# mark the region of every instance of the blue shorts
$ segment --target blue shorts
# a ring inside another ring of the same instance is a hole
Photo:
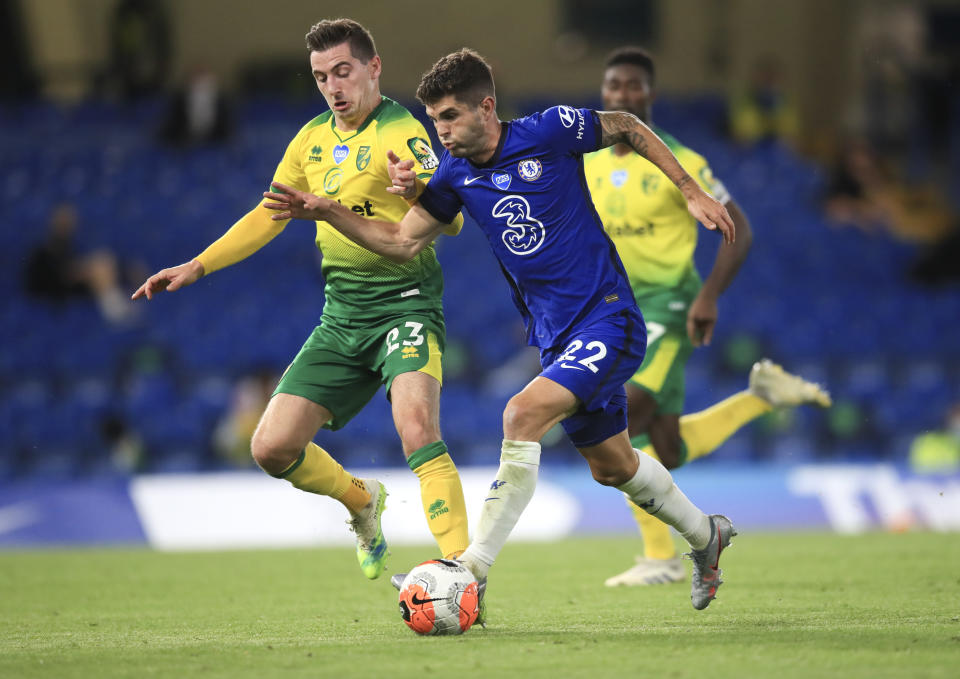
[[[631,308],[603,318],[570,334],[560,350],[555,348],[541,351],[541,375],[569,389],[580,400],[580,407],[572,416],[562,421],[562,425],[574,445],[579,448],[595,445],[625,430],[627,426],[627,402],[624,385],[639,368],[643,360],[646,347],[645,324],[638,308]]]

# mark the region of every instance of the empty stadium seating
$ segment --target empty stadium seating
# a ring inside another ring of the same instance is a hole
[[[238,137],[225,147],[173,151],[153,141],[161,102],[147,101],[133,106],[91,101],[67,110],[48,103],[0,107],[0,219],[3,229],[0,323],[0,479],[33,474],[61,477],[123,473],[110,462],[100,424],[108,413],[123,417],[150,451],[145,470],[194,470],[221,467],[211,450],[211,431],[229,403],[231,382],[264,365],[280,372],[318,320],[323,298],[312,225],[292,222],[284,234],[243,264],[213,275],[184,292],[161,295],[142,306],[136,321],[118,328],[105,322],[91,302],[50,305],[24,296],[20,276],[26,255],[45,232],[45,207],[67,200],[76,204],[81,218],[80,248],[110,247],[126,262],[140,261],[150,272],[191,258],[258,200],[289,138],[316,112],[316,103],[245,102],[241,107]],[[867,425],[845,435],[822,412],[804,411],[776,425],[749,427],[711,459],[903,458],[910,435],[938,425],[948,405],[960,400],[960,290],[915,288],[905,276],[913,248],[890,239],[828,225],[818,209],[824,170],[786,149],[774,145],[745,150],[730,145],[718,132],[719,102],[709,97],[658,102],[656,121],[682,141],[704,154],[751,219],[755,235],[753,250],[738,279],[722,299],[720,321],[713,348],[696,352],[689,370],[688,408],[700,409],[746,385],[746,375],[731,371],[722,348],[737,335],[750,335],[771,358],[828,384],[837,402],[853,406]],[[499,451],[501,398],[486,391],[483,378],[520,350],[516,315],[500,272],[479,231],[468,221],[461,236],[441,239],[437,251],[447,272],[446,309],[449,338],[467,351],[461,377],[448,379],[441,406],[445,438],[461,462],[494,464]],[[343,431],[320,435],[347,465],[400,464],[402,457],[385,398],[380,396]],[[717,240],[704,231],[697,258],[702,270],[709,268]],[[544,457],[545,465],[577,459],[569,444],[558,444]],[[527,111],[552,102],[525,102],[519,108]]]

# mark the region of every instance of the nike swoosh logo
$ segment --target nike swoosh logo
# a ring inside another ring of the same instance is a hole
[[[719,561],[719,557],[723,549],[723,543],[721,531],[718,525],[717,527],[718,545],[718,549],[717,556],[716,560],[712,567],[714,569],[718,568]]]
[[[413,594],[411,598],[411,602],[415,605],[422,605],[440,600],[443,598],[437,598],[423,599],[419,598],[417,594]]]
[[[464,185],[468,185],[482,178],[482,176],[476,176],[478,177],[469,178],[465,178],[463,183]]]
[[[575,369],[577,370],[584,371],[584,368],[578,367],[580,366],[570,365],[565,363],[562,363],[559,365],[563,368]]]
[[[502,498],[497,497],[487,497],[489,498],[485,498],[485,501],[498,500]]]

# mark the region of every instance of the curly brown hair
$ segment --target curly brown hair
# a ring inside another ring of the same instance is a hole
[[[373,38],[368,30],[356,21],[346,18],[341,18],[332,20],[325,19],[312,26],[305,38],[308,51],[323,51],[349,41],[351,55],[366,65],[377,53]]]
[[[439,59],[422,78],[416,93],[417,99],[425,105],[429,105],[449,95],[453,95],[459,100],[472,106],[476,106],[487,96],[495,97],[495,87],[491,68],[479,53],[467,47]]]

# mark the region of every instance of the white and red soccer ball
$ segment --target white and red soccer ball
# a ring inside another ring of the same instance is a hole
[[[399,605],[401,616],[408,627],[419,635],[457,635],[467,631],[476,620],[479,613],[479,600],[478,583],[468,568],[458,562],[445,559],[437,559],[424,562],[411,570],[402,583],[399,596]]]

